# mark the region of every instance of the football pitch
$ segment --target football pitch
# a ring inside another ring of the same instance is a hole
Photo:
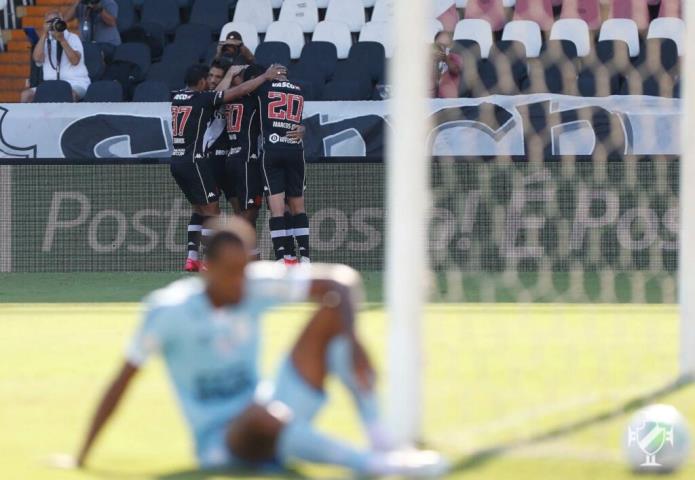
[[[629,473],[622,460],[622,434],[632,411],[647,403],[669,403],[678,408],[695,428],[695,386],[677,383],[678,319],[676,306],[662,305],[434,304],[428,306],[423,331],[425,408],[423,440],[426,446],[442,451],[455,465],[449,478],[506,480],[605,479],[651,478]],[[243,472],[215,473],[196,472],[186,432],[159,359],[146,366],[95,449],[86,471],[60,471],[48,467],[45,460],[55,452],[74,452],[100,392],[122,359],[122,352],[139,317],[137,298],[172,279],[172,275],[12,275],[0,275],[0,423],[1,477],[14,480],[145,479],[175,480],[260,477]],[[269,375],[308,317],[311,307],[301,304],[273,311],[264,322],[263,369]],[[338,383],[328,383],[330,401],[318,420],[322,429],[361,443],[360,427],[350,401]],[[371,303],[360,314],[360,333],[383,373],[388,331],[382,304]],[[340,469],[300,466],[280,478],[345,478],[350,476]],[[695,466],[693,455],[685,468],[669,478],[694,478]]]

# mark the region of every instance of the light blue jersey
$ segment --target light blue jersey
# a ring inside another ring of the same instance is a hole
[[[311,278],[309,266],[300,265],[289,269],[283,265],[269,262],[254,262],[247,267],[244,299],[239,305],[217,309],[212,306],[204,290],[204,282],[198,278],[181,280],[151,294],[146,298],[144,318],[127,352],[127,360],[135,366],[141,366],[152,353],[158,352],[163,356],[185,417],[193,435],[199,457],[203,455],[210,438],[221,435],[229,421],[243,411],[252,401],[259,377],[260,318],[268,309],[283,303],[303,301],[307,298]]]

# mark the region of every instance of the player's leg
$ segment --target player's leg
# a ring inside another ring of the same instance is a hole
[[[310,258],[309,237],[310,233],[308,217],[306,213],[304,198],[305,180],[305,165],[303,153],[296,156],[288,166],[286,175],[286,192],[289,210],[291,214],[290,227],[296,240],[302,262],[309,262]]]
[[[287,206],[288,199],[285,197],[285,202],[286,204],[284,212],[285,222],[287,226],[287,234],[288,238],[287,243],[287,252],[285,257],[287,262],[291,264],[297,264],[296,244],[294,235],[292,219],[292,215],[290,211],[289,206]]]
[[[247,159],[242,156],[232,156],[227,158],[227,169],[233,177],[239,206],[239,216],[247,220],[257,231],[257,222],[261,205],[263,200],[263,178],[259,159],[254,154],[251,158]],[[257,246],[252,253],[253,258],[260,261],[260,251]]]
[[[264,177],[268,204],[271,214],[269,221],[269,225],[272,243],[275,254],[276,261],[284,261],[286,255],[288,255],[288,246],[291,239],[287,231],[289,227],[286,222],[284,216],[285,204],[285,182],[284,171],[281,161],[276,154],[269,154],[264,151],[262,159],[262,166]]]

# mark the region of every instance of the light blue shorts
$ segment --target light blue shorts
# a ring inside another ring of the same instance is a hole
[[[286,405],[292,412],[293,420],[312,421],[327,399],[325,393],[314,388],[305,381],[297,371],[289,357],[280,364],[274,382],[264,381],[260,382],[256,389],[255,402],[264,405],[274,401],[278,401]],[[252,466],[235,457],[227,446],[226,437],[229,426],[231,420],[212,428],[196,436],[196,454],[200,468],[206,469],[239,468],[247,468]],[[269,462],[267,467],[277,469],[279,462]],[[266,465],[261,466],[264,470]]]

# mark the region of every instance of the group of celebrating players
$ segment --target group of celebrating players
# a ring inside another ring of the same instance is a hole
[[[221,214],[220,201],[223,194],[235,213],[248,221],[255,228],[264,196],[270,211],[269,227],[276,261],[288,264],[309,263],[309,223],[304,204],[305,166],[302,140],[305,130],[301,123],[304,100],[300,86],[287,79],[285,66],[271,65],[267,70],[257,65],[234,65],[220,57],[209,66],[193,65],[187,71],[185,77],[186,88],[172,93],[172,114],[173,152],[170,172],[194,209],[188,227],[188,253],[184,269],[192,273],[203,268],[203,250],[213,232],[205,225]],[[252,255],[260,259],[260,251],[256,248]]]

